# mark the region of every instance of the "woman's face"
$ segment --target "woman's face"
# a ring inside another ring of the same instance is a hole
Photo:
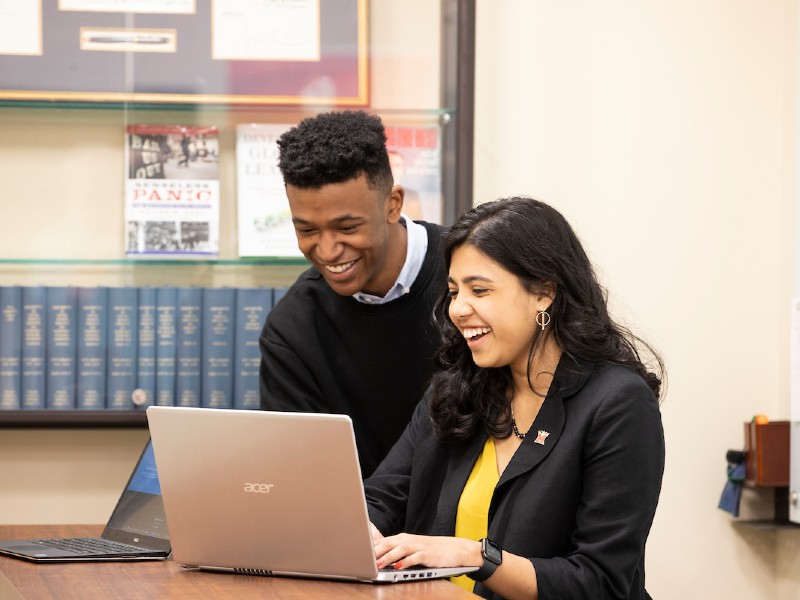
[[[450,294],[449,317],[465,339],[476,365],[484,368],[510,366],[512,370],[523,374],[527,372],[528,357],[537,327],[536,318],[537,310],[548,308],[552,301],[547,297],[531,294],[524,289],[518,278],[470,244],[463,244],[452,253],[448,282]]]

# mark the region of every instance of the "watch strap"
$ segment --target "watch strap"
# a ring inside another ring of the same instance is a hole
[[[499,560],[496,558],[491,556],[487,551],[487,546],[490,542],[486,537],[485,539],[480,540],[482,549],[483,563],[481,567],[476,571],[468,573],[468,577],[477,582],[482,582],[491,577],[502,562],[502,550],[499,545],[493,542],[491,543],[499,552]]]

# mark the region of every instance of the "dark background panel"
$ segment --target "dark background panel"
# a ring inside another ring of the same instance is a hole
[[[281,96],[291,103],[293,98],[333,96],[340,99],[358,99],[359,88],[358,21],[367,15],[359,15],[360,0],[321,0],[321,58],[320,62],[290,61],[224,61],[211,59],[211,0],[198,0],[196,15],[107,13],[58,11],[57,0],[43,0],[43,56],[18,56],[0,55],[0,99],[4,92],[33,92],[32,99],[44,92],[51,93],[52,99],[58,99],[59,92],[85,94],[88,100],[93,93],[164,95],[156,101],[170,101],[169,96],[178,94],[231,96],[228,100],[235,103],[240,96]],[[81,26],[147,29],[160,28],[177,30],[177,51],[173,53],[82,51],[79,46],[79,34]]]

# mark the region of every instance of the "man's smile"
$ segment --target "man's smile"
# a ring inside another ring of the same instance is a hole
[[[322,265],[326,270],[332,273],[339,274],[343,273],[351,268],[357,261],[354,260],[346,263],[342,263],[337,265]]]

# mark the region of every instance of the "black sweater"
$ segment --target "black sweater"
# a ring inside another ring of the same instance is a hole
[[[371,474],[404,430],[416,405],[422,396],[434,369],[432,358],[438,343],[432,316],[433,306],[446,284],[439,226],[421,222],[427,229],[428,247],[422,267],[408,294],[382,305],[368,305],[333,292],[319,272],[313,267],[303,273],[269,314],[260,338],[262,356],[260,381],[262,409],[287,411],[341,413],[352,417],[363,475]]]

